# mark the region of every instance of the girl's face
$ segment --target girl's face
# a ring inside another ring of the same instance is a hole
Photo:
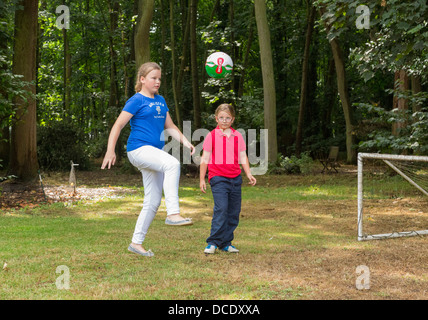
[[[231,114],[225,111],[220,111],[216,117],[216,121],[220,129],[224,130],[225,129],[230,128],[234,120],[234,119],[231,115]]]
[[[140,80],[142,83],[142,91],[146,93],[147,94],[152,95],[157,94],[160,87],[161,81],[161,70],[155,69],[150,72],[144,77],[141,77]]]

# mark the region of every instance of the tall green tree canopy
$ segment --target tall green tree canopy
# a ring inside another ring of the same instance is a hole
[[[136,68],[145,58],[158,62],[163,68],[163,82],[160,92],[166,99],[173,119],[180,122],[191,121],[193,130],[199,127],[212,129],[215,124],[213,113],[217,105],[224,102],[232,103],[237,109],[236,127],[245,130],[266,128],[266,91],[276,106],[269,119],[275,119],[277,143],[269,146],[273,154],[290,155],[306,152],[315,158],[319,152],[333,145],[339,146],[344,160],[352,161],[360,149],[376,151],[426,153],[428,61],[427,3],[422,0],[382,0],[365,3],[355,0],[331,1],[268,0],[264,2],[271,49],[269,56],[272,61],[271,82],[267,83],[263,74],[265,39],[258,28],[255,2],[246,0],[213,0],[201,1],[187,0],[119,1],[115,0],[51,1],[39,0],[36,52],[36,77],[33,81],[36,91],[36,121],[38,141],[38,161],[42,168],[68,167],[70,158],[65,147],[62,155],[50,154],[46,145],[55,145],[50,139],[62,140],[60,132],[67,127],[68,138],[79,148],[74,152],[87,159],[103,156],[111,126],[127,100],[134,92]],[[1,2],[0,82],[1,158],[6,165],[16,141],[11,143],[10,130],[18,106],[15,97],[30,99],[27,84],[19,73],[13,73],[14,44],[17,40],[15,16],[22,6],[19,1]],[[234,73],[223,79],[213,79],[206,74],[204,66],[207,56],[216,50],[228,53],[234,61]],[[58,8],[63,4],[69,9],[69,29],[58,28]],[[126,128],[118,146],[118,154],[125,156]],[[367,30],[357,24],[370,19]],[[365,18],[361,6],[370,13]],[[276,161],[275,156],[270,156],[269,161]],[[52,157],[63,160],[49,161]]]

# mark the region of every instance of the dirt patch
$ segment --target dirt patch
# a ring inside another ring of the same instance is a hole
[[[99,200],[99,199],[116,197],[139,191],[123,187],[112,187],[111,185],[141,186],[141,176],[134,174],[121,174],[119,167],[108,171],[97,170],[91,171],[82,171],[77,173],[77,181],[76,185],[69,185],[69,172],[51,172],[47,173],[40,178],[36,180],[28,182],[21,182],[14,180],[7,180],[1,184],[0,210],[8,211],[13,209],[32,208],[42,205],[60,202],[71,202],[85,200]]]

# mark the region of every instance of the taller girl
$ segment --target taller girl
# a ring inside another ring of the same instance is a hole
[[[107,150],[101,168],[110,168],[116,162],[115,148],[120,132],[129,121],[131,126],[131,132],[127,142],[127,154],[129,160],[142,174],[144,189],[144,199],[143,206],[137,221],[131,243],[128,248],[129,251],[145,256],[153,256],[152,252],[144,249],[142,245],[150,225],[155,216],[161,201],[163,191],[165,195],[165,203],[167,210],[166,224],[178,226],[189,225],[193,223],[190,218],[183,218],[180,214],[178,193],[180,174],[180,163],[175,157],[162,150],[165,144],[164,129],[174,138],[190,149],[191,154],[195,153],[195,148],[184,136],[171,119],[165,99],[158,92],[161,81],[161,67],[152,61],[144,64],[139,68],[136,81],[136,93],[126,103],[112,128],[109,136]]]

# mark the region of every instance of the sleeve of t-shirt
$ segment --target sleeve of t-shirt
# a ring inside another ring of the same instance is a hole
[[[141,99],[138,99],[138,96],[133,96],[126,102],[124,107],[123,110],[132,114],[135,115],[141,107],[142,106],[142,102]]]
[[[239,152],[246,151],[246,145],[244,140],[243,137],[240,132],[237,131],[238,141],[238,148]]]
[[[166,101],[163,96],[159,95],[158,96],[159,98],[163,103],[166,109],[166,112],[169,112],[169,109],[167,105]]]
[[[212,132],[208,133],[204,140],[203,145],[203,150],[207,151],[208,152],[212,152],[212,140],[211,136]]]

